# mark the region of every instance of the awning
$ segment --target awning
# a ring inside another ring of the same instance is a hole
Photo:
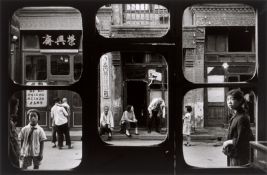
[[[29,8],[23,8],[19,10],[18,11],[18,15],[20,26],[20,30],[82,30],[82,20],[81,15],[79,11],[73,8],[69,7],[31,7]]]

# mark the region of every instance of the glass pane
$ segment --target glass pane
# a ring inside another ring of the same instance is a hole
[[[82,73],[82,66],[83,64],[82,59],[82,55],[78,55],[74,56],[74,79],[77,80],[79,79]]]
[[[75,92],[63,90],[39,90],[32,90],[20,91],[13,94],[9,101],[9,135],[8,133],[9,141],[9,160],[11,161],[12,165],[18,168],[30,170],[35,170],[33,165],[29,164],[30,155],[35,155],[33,163],[40,162],[40,166],[34,166],[40,170],[70,170],[76,167],[81,163],[82,157],[82,143],[81,139],[82,135],[82,107],[77,109],[73,107],[74,103],[74,95],[77,100],[81,101],[80,96]],[[42,142],[43,144],[43,160],[34,160],[39,155]],[[31,128],[33,125],[36,129],[31,132]],[[62,144],[65,139],[66,143]],[[33,148],[34,152],[29,148]],[[62,135],[58,133],[63,133]]]
[[[227,156],[222,152],[223,148],[223,143],[228,140],[237,139],[235,140],[242,143],[241,148],[237,144],[235,149],[239,149],[241,154],[248,157],[249,149],[243,150],[248,144],[250,138],[248,136],[249,128],[251,129],[254,136],[255,136],[256,130],[255,124],[257,115],[257,97],[252,89],[240,87],[237,91],[241,91],[239,96],[235,95],[234,97],[240,97],[241,104],[234,107],[233,102],[228,102],[229,98],[227,98],[230,91],[235,91],[238,89],[231,87],[227,88],[200,88],[189,91],[184,97],[184,101],[183,108],[184,106],[183,123],[183,153],[186,163],[192,166],[206,168],[227,167]],[[237,133],[237,124],[240,119],[245,123]],[[246,135],[246,137],[238,137],[239,134]],[[235,113],[238,108],[238,114]],[[243,100],[245,103],[242,104]]]
[[[82,103],[81,99],[79,95],[75,93],[74,95],[73,93],[73,106],[76,107],[82,107]]]
[[[219,81],[222,75],[224,77],[224,81],[216,82],[216,83],[233,82],[248,81],[254,76],[256,69],[255,36],[256,35],[255,30],[256,17],[255,10],[250,6],[242,4],[200,4],[189,7],[184,11],[183,20],[183,59],[184,65],[183,69],[185,78],[190,81],[196,83],[214,83],[209,81],[211,74],[215,80],[215,75],[219,75]],[[208,69],[213,68],[212,71]],[[231,78],[234,76],[238,78]]]
[[[46,80],[47,76],[47,60],[46,56],[37,55],[33,55],[31,56],[26,56],[26,79],[29,80]]]
[[[9,74],[14,83],[31,86],[34,84],[38,86],[42,85],[43,86],[57,85],[64,86],[72,84],[80,80],[83,65],[82,32],[82,21],[81,14],[78,10],[71,7],[49,6],[39,7],[26,7],[16,10],[10,20],[9,46],[10,50],[9,65]]]
[[[100,59],[99,70],[99,102],[99,119],[98,123],[101,139],[110,144],[122,146],[136,146],[153,145],[161,143],[166,139],[168,130],[168,81],[167,74],[168,70],[167,63],[164,57],[156,53],[142,52],[118,52],[105,53]],[[135,57],[142,58],[142,64],[138,61],[133,61]],[[128,137],[131,137],[130,141]]]
[[[68,55],[52,55],[51,58],[51,74],[56,75],[68,75],[70,72],[70,59]]]
[[[170,15],[168,9],[160,5],[154,4],[112,4],[109,6],[104,6],[99,9],[96,16],[96,27],[100,35],[107,38],[134,38],[161,37],[165,35],[168,31],[170,26]]]

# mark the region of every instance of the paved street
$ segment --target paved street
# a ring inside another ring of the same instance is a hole
[[[199,167],[207,167],[211,168],[222,167],[226,167],[227,165],[227,160],[226,156],[222,153],[222,145],[217,143],[216,141],[208,141],[210,142],[204,141],[200,141],[196,142],[192,142],[190,147],[184,146],[183,147],[184,158],[187,163],[188,164],[192,166]],[[145,140],[131,139],[120,139],[122,140],[119,140],[105,141],[110,144],[124,146],[144,146],[155,145],[161,143],[161,141],[159,140],[149,140],[143,141]]]
[[[226,167],[227,165],[227,160],[226,156],[222,153],[222,145],[218,146],[217,146],[216,142],[209,142],[211,143],[203,142],[191,142],[192,146],[188,147],[189,146],[183,146],[184,160],[185,158],[186,163],[192,166],[201,167],[215,168],[218,167]]]
[[[44,151],[44,156],[42,162],[40,166],[40,170],[66,170],[71,169],[76,167],[80,164],[82,156],[82,143],[83,142],[79,141],[72,142],[73,146],[73,149],[67,149],[67,146],[60,150],[57,148],[52,148],[52,145],[50,141],[46,141],[48,142],[45,142]],[[32,169],[32,167],[30,167],[27,169]]]
[[[143,141],[145,140],[129,139],[121,140],[123,139],[119,140],[106,141],[104,142],[118,146],[147,146],[156,145],[162,142],[163,141],[157,140],[149,140]]]
[[[183,146],[184,156],[186,162],[190,165],[198,167],[226,167],[226,156],[222,152],[222,146],[214,146],[217,142],[192,142],[192,146],[189,147]],[[51,142],[45,142],[44,154],[44,158],[40,167],[40,170],[66,170],[71,169],[76,167],[80,164],[82,157],[82,141],[74,141],[73,143],[74,149],[68,149],[65,146],[61,151],[57,148],[52,148]],[[131,139],[133,140],[127,139],[116,140],[108,141],[106,142],[114,145],[133,146],[146,146],[159,144],[162,141],[156,140],[146,140]],[[32,166],[27,169],[32,169]]]

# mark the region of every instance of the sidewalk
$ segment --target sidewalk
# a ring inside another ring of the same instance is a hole
[[[219,127],[206,127],[204,128],[196,128],[192,131],[191,136],[191,140],[194,141],[213,140],[219,140],[217,139],[225,140],[227,135],[227,128]],[[132,136],[131,139],[146,140],[159,140],[163,141],[166,137],[166,133],[158,133],[154,131],[150,132],[149,134],[145,128],[140,128],[139,131],[139,135],[135,135],[131,129]],[[71,140],[74,141],[81,141],[82,132],[81,130],[79,131],[70,131]],[[128,138],[125,134],[121,134],[119,130],[114,130],[113,133],[113,140],[129,139]],[[51,139],[51,131],[45,131],[47,137],[50,142]],[[103,135],[102,137],[105,141],[107,136],[108,135]],[[255,128],[252,128],[253,132],[254,134],[255,132]]]
[[[52,146],[51,142],[47,141],[44,144],[44,146],[43,159],[39,168],[39,170],[68,170],[72,169],[76,167],[80,164],[82,157],[82,142],[80,141],[76,141],[72,142],[73,148],[68,150],[67,146],[63,147],[64,148],[60,150],[57,148],[52,148]],[[26,170],[31,170],[34,168],[30,167]]]
[[[227,136],[227,128],[219,127],[206,127],[204,128],[196,128],[192,130],[191,136],[191,140],[194,141],[213,140],[217,140],[222,139],[220,140],[225,140]]]
[[[183,152],[184,158],[187,164],[195,167],[208,168],[218,168],[227,167],[227,158],[222,152],[222,144],[217,144],[219,143],[217,141],[203,142],[196,141],[198,142],[191,142],[192,146],[183,146]]]
[[[73,131],[70,131],[71,142],[72,141],[81,141],[82,133],[82,131],[80,130],[75,131],[77,130]],[[52,134],[51,130],[45,130],[45,133],[48,141],[51,141],[52,139]]]

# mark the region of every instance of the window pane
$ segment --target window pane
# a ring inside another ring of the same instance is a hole
[[[82,55],[78,55],[74,56],[74,79],[77,80],[79,79],[82,73],[82,66],[83,64],[82,59]]]
[[[226,52],[227,51],[226,46],[227,46],[226,42],[227,40],[225,39],[227,39],[225,35],[219,35],[218,37],[217,35],[216,42],[216,51],[221,52]]]
[[[70,57],[67,55],[52,55],[51,58],[51,74],[56,75],[68,75],[70,72]]]
[[[255,27],[256,19],[255,10],[250,6],[242,4],[200,4],[189,7],[184,11],[183,22],[183,49],[184,75],[187,80],[196,83],[214,83],[209,81],[211,74],[215,79],[215,75],[224,76],[224,81],[217,82],[215,83],[233,82],[248,81],[254,76],[256,69],[255,36]],[[214,70],[208,70],[207,67],[214,67]],[[233,79],[234,76],[238,78]]]
[[[167,63],[164,57],[156,53],[142,52],[111,52],[105,54],[100,58],[99,71],[99,102],[99,118],[98,125],[100,129],[100,135],[102,140],[114,145],[125,146],[136,146],[153,145],[161,143],[167,137],[168,127],[168,81],[167,74],[168,70]],[[112,141],[109,134],[110,134],[109,126],[115,128],[112,132]],[[128,138],[131,133],[131,142]],[[143,58],[141,59],[135,59],[133,58]]]
[[[222,153],[222,146],[225,141],[238,137],[237,126],[233,126],[239,116],[235,116],[235,110],[229,108],[225,97],[230,90],[237,89],[233,87],[227,88],[200,88],[189,91],[184,97],[184,102],[183,106],[184,110],[183,119],[183,153],[186,163],[192,166],[206,168],[227,167],[227,156]],[[242,92],[241,98],[246,102],[242,107],[238,114],[243,116],[242,121],[243,122],[245,117],[247,122],[255,137],[256,129],[255,124],[257,115],[256,111],[257,99],[254,91],[250,88],[238,87]],[[242,139],[242,147],[245,147],[246,143],[248,146],[248,134],[246,140]],[[231,132],[231,136],[228,136],[228,127],[235,128]],[[249,149],[246,151],[241,151],[241,155],[249,155]],[[247,129],[245,132],[249,131],[249,126],[245,125],[243,129]],[[188,106],[190,106],[192,110],[188,110]]]
[[[230,33],[229,34],[229,51],[232,52],[251,52],[252,50],[252,39],[255,32],[255,31],[254,27],[246,26],[244,27],[232,28]],[[240,42],[241,41],[243,42]]]
[[[74,95],[73,93],[73,106],[76,107],[82,107],[82,103],[81,99],[79,95],[75,93]]]
[[[46,56],[37,55],[33,55],[31,56],[26,56],[26,79],[29,80],[46,80],[47,76],[47,60]]]
[[[168,9],[160,5],[154,4],[112,4],[109,6],[104,6],[99,9],[96,16],[96,27],[100,35],[107,38],[137,38],[160,37],[164,36],[168,32],[170,25],[170,15]]]

